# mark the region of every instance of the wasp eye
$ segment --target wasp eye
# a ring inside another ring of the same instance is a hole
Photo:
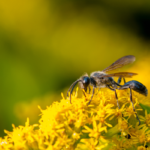
[[[89,77],[84,77],[83,80],[83,84],[86,86],[88,86],[90,82],[90,81]]]

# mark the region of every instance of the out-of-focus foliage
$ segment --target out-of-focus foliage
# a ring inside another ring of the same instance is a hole
[[[0,135],[4,135],[3,130],[4,128],[10,131],[12,122],[17,125],[23,122],[18,119],[22,115],[21,110],[28,112],[31,108],[31,113],[37,111],[28,105],[34,106],[42,103],[42,96],[49,94],[54,95],[53,92],[60,93],[62,89],[67,87],[75,80],[85,72],[89,73],[96,70],[102,70],[118,58],[129,54],[133,54],[138,58],[137,60],[144,59],[146,54],[148,58],[150,46],[149,44],[150,34],[150,4],[149,0],[141,1],[123,1],[115,0],[113,1],[97,0],[92,1],[88,0],[78,1],[80,0],[67,0],[63,1],[59,0],[28,0],[24,1],[14,0],[7,0],[3,1],[0,1],[0,97],[1,101],[0,110],[0,118],[1,122],[0,129]],[[141,76],[140,82],[145,82],[146,77],[142,78]],[[51,104],[50,100],[46,103]],[[140,74],[138,70],[135,70],[136,72]],[[42,106],[46,105],[44,101]]]
[[[150,64],[149,59],[150,61],[150,56],[146,57],[147,56],[140,58],[136,64],[129,69],[129,71],[135,72],[139,74],[135,76],[134,75],[134,79],[140,81],[149,89],[150,89],[150,82],[149,78],[150,72]],[[149,94],[148,96],[150,96]]]
[[[30,120],[31,124],[35,122],[39,119],[40,109],[39,111],[38,105],[42,108],[44,108],[45,109],[54,99],[58,101],[59,101],[60,97],[60,93],[59,95],[53,94],[49,95],[46,95],[46,96],[33,99],[29,102],[23,101],[21,101],[17,103],[16,104],[14,108],[14,112],[16,116],[21,122],[23,124],[25,119],[28,117],[30,118]],[[31,112],[32,110],[32,114]]]

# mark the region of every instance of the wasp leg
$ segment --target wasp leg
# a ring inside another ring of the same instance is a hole
[[[120,110],[119,102],[118,101],[118,97],[115,89],[114,89],[107,85],[107,87],[111,90],[115,92],[115,96],[117,101],[117,105]]]
[[[90,85],[89,88],[89,95],[91,91]]]
[[[98,91],[99,92],[101,88],[99,88]]]
[[[83,88],[82,91],[85,98],[86,96],[85,92],[87,92],[87,88],[86,90],[85,88],[83,92]]]
[[[135,112],[134,103],[133,105],[132,96],[132,89],[130,87],[130,100],[132,104],[133,110]],[[140,120],[137,114],[138,113],[134,113],[136,114],[136,117],[139,122],[139,126],[141,124]]]
[[[125,78],[123,76],[124,83],[125,85],[126,81]]]
[[[132,90],[133,90],[146,96],[147,94],[147,90],[145,86],[141,83],[137,81],[133,80],[131,81],[130,81],[124,84],[122,87],[118,88],[120,90],[121,89],[125,89],[129,88],[130,90],[130,100],[132,104],[133,110],[135,112],[137,120],[139,121],[139,126],[141,124],[140,120],[136,112],[135,111],[134,105],[132,99]]]
[[[91,98],[89,102],[88,101],[88,106],[91,102],[95,91],[95,86],[93,86],[93,89]]]
[[[117,82],[119,85],[121,83],[122,77],[119,77],[118,81]],[[123,76],[124,83],[125,85],[126,81],[125,78]]]
[[[118,81],[117,82],[119,85],[121,83],[122,77],[119,77]]]

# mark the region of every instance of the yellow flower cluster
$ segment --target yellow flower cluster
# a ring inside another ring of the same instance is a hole
[[[82,98],[78,98],[78,91],[74,92],[72,96],[72,104],[70,104],[69,98],[65,99],[62,93],[62,100],[59,102],[55,102],[45,110],[41,110],[41,117],[38,124],[33,125],[29,125],[29,118],[24,126],[15,127],[13,124],[13,132],[5,131],[6,135],[7,134],[4,138],[0,138],[0,150],[66,150],[146,150],[150,149],[150,120],[149,107],[139,103],[141,98],[138,94],[133,92],[133,100],[136,111],[134,113],[129,97],[129,90],[117,90],[118,100],[121,107],[122,108],[118,109],[116,101],[114,92],[107,89],[105,90],[96,91],[90,105],[87,105],[91,97],[91,94],[84,93],[86,94]],[[141,121],[141,126],[136,118],[136,113],[137,113]]]

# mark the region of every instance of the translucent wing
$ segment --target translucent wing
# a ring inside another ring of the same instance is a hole
[[[129,77],[129,78],[135,75],[137,75],[137,73],[127,72],[117,72],[119,73],[108,74],[99,76],[101,77],[99,78],[104,77]]]
[[[118,68],[120,68],[135,61],[135,56],[131,55],[126,55],[128,56],[125,56],[119,59],[112,64],[110,66],[103,70],[103,72],[108,72],[114,70]]]

